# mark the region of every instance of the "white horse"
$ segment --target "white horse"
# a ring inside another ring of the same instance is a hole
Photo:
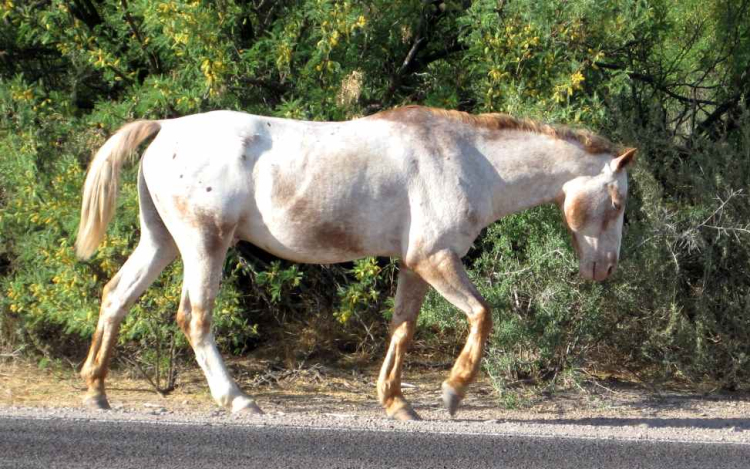
[[[103,237],[113,215],[121,167],[142,141],[157,133],[141,160],[138,182],[141,234],[139,246],[104,289],[99,320],[82,374],[89,389],[83,402],[97,408],[108,408],[104,381],[119,325],[133,303],[179,253],[185,265],[182,297],[176,319],[192,346],[216,402],[233,412],[262,413],[256,403],[234,383],[217,349],[211,329],[211,314],[228,248],[244,239],[279,257],[305,263],[337,263],[368,256],[389,256],[401,259],[389,347],[377,383],[377,394],[389,418],[419,419],[401,392],[401,368],[428,285],[466,314],[471,325],[468,339],[442,389],[446,407],[452,416],[478,370],[491,323],[489,306],[469,279],[461,261],[482,229],[503,216],[545,203],[558,203],[570,230],[582,277],[599,281],[608,277],[617,266],[627,188],[626,167],[634,160],[635,148],[620,152],[614,144],[594,134],[493,114],[477,115],[412,106],[407,106],[347,122],[306,122],[220,111],[161,121],[138,121],[126,125],[107,141],[93,159],[84,185],[81,221],[76,246],[79,257],[90,258]]]

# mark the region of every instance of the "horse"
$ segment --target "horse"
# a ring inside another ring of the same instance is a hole
[[[345,122],[313,122],[258,116],[232,111],[216,111],[165,120],[141,120],[126,124],[104,143],[92,160],[84,183],[80,224],[75,247],[79,259],[90,258],[102,240],[113,215],[122,166],[139,158],[133,155],[141,143],[154,136],[140,159],[137,183],[141,232],[138,246],[103,290],[99,319],[81,375],[87,386],[83,405],[99,409],[109,408],[104,382],[119,326],[128,310],[167,265],[180,255],[184,264],[183,288],[176,320],[190,343],[216,403],[233,413],[263,414],[255,401],[235,384],[221,357],[211,328],[212,307],[220,285],[223,263],[229,248],[239,240],[247,241],[280,258],[300,263],[340,263],[372,255],[399,258],[399,271],[388,349],[376,384],[377,395],[388,417],[401,420],[420,419],[401,391],[402,366],[425,295],[430,286],[467,316],[470,327],[466,343],[442,386],[442,399],[452,417],[476,376],[492,324],[490,306],[470,280],[461,260],[484,227],[504,216],[542,204],[558,204],[572,239],[581,277],[601,282],[612,274],[618,263],[627,190],[627,167],[633,162],[637,149],[621,147],[592,132],[497,114],[473,114],[418,106],[404,106]]]

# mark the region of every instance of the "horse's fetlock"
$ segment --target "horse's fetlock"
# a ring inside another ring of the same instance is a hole
[[[127,309],[123,308],[121,304],[112,302],[105,308],[103,308],[101,316],[103,324],[108,327],[118,326],[127,313]]]
[[[382,381],[377,383],[377,393],[379,402],[383,405],[386,405],[386,402],[389,398],[391,393],[390,392],[391,388],[390,383]]]

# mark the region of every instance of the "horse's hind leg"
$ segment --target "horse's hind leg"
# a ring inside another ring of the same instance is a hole
[[[465,345],[454,365],[449,377],[442,385],[444,402],[450,414],[454,415],[460,402],[465,395],[467,386],[474,380],[479,369],[485,343],[492,327],[492,321],[489,307],[471,282],[458,255],[451,251],[444,250],[420,260],[412,265],[416,272],[438,291],[441,295],[467,315],[470,325],[470,332]]]
[[[377,385],[378,397],[386,412],[389,417],[400,420],[415,420],[420,418],[403,396],[401,390],[401,373],[404,356],[413,335],[417,317],[427,291],[428,285],[417,275],[402,264],[399,274],[393,318],[391,322],[391,342],[384,362],[381,369]]]
[[[122,320],[131,306],[156,278],[159,274],[177,256],[177,249],[171,237],[150,203],[150,197],[141,190],[141,238],[137,247],[117,274],[105,287],[103,292],[99,319],[87,359],[80,374],[86,382],[88,390],[83,403],[93,408],[105,409],[109,408],[104,383],[113,346]]]
[[[219,289],[224,259],[229,245],[228,239],[222,239],[214,234],[215,238],[200,232],[191,234],[198,242],[193,242],[190,248],[181,246],[184,264],[184,282],[182,296],[177,318],[177,322],[185,334],[193,349],[198,363],[206,376],[212,397],[218,404],[234,413],[239,412],[246,412],[250,414],[262,414],[262,412],[250,397],[243,393],[231,377],[217,348],[211,328],[212,310]]]

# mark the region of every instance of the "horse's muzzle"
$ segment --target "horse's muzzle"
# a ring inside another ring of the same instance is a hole
[[[606,260],[583,262],[579,263],[579,271],[581,276],[586,279],[600,282],[605,280],[615,272],[617,265],[617,258],[613,255],[608,255]]]

